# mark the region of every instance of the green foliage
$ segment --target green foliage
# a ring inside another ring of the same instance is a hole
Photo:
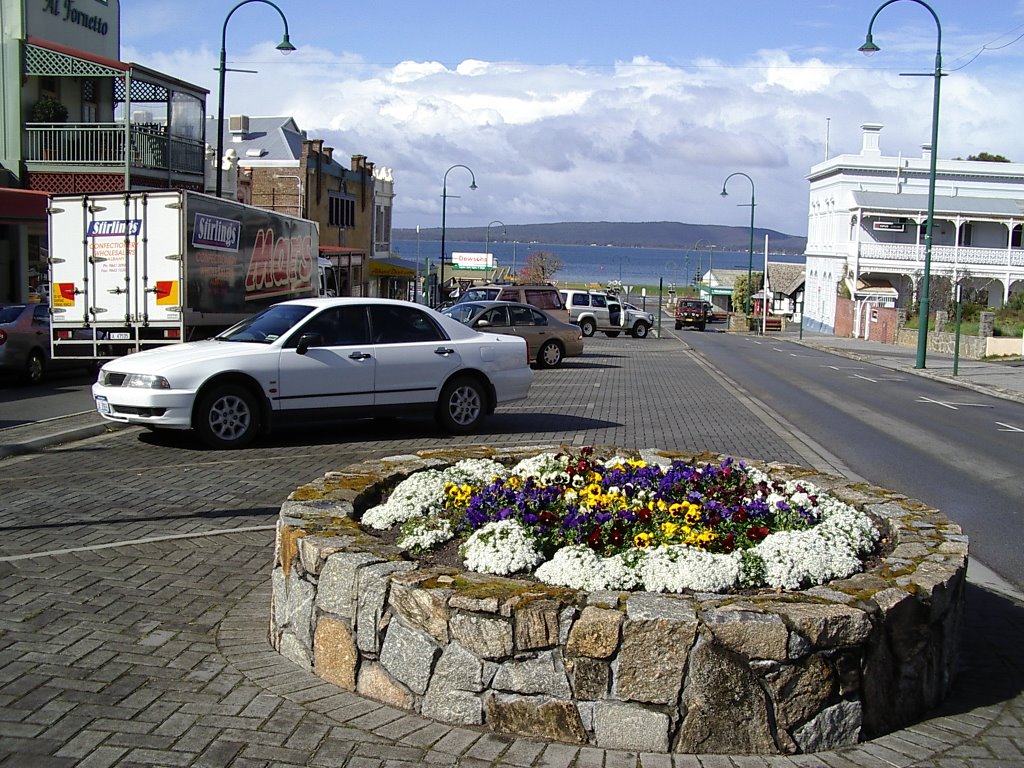
[[[739,275],[734,284],[732,298],[733,307],[738,311],[742,309],[746,309],[748,302],[748,298],[761,289],[764,283],[764,277],[762,272],[753,272],[751,276],[753,285],[752,290],[748,288],[747,275],[743,274]]]
[[[68,110],[64,105],[55,99],[49,96],[42,96],[32,107],[30,111],[30,122],[39,123],[62,123],[66,121],[68,116]]]
[[[982,161],[1007,163],[1011,162],[1009,159],[1002,155],[985,152],[982,152],[976,155],[968,155],[967,160],[970,161]]]
[[[544,284],[550,282],[554,276],[563,267],[563,263],[554,253],[543,251],[535,251],[528,256],[524,267],[519,271],[518,276],[520,282],[531,284]]]

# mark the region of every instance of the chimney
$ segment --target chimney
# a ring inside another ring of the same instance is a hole
[[[921,145],[922,153],[922,160],[930,163],[932,147],[931,143],[926,143]]]
[[[351,156],[351,170],[356,171],[361,170],[364,166],[366,159],[365,155],[358,154]]]
[[[323,149],[323,153],[327,162],[330,163],[333,159],[333,155],[334,147],[324,146]]]
[[[881,156],[881,152],[879,144],[879,135],[884,125],[877,123],[864,123],[861,126],[863,132],[862,137],[862,144],[861,155],[867,157],[877,157]]]

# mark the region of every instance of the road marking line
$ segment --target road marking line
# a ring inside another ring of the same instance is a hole
[[[993,405],[976,403],[960,403],[956,402],[948,403],[922,396],[915,402],[922,403],[927,403],[936,404],[952,410],[957,410],[961,407],[983,407],[990,408],[994,406]]]
[[[81,547],[75,547],[0,557],[0,562],[8,562],[80,552],[89,552],[120,547],[164,542],[169,541],[239,533],[266,531],[272,531],[276,529],[276,525],[262,525],[260,526],[250,526],[228,529],[222,529],[191,533],[163,535]]]
[[[997,431],[1024,433],[1024,429],[1008,424],[1001,422],[994,422],[1004,428]]]
[[[867,381],[874,383],[878,383],[878,380],[859,374],[852,374],[849,378],[859,379]]]
[[[862,370],[866,367],[862,366],[846,366],[826,365],[821,366],[837,371],[844,370]]]

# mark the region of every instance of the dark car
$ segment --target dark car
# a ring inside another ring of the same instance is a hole
[[[707,319],[707,309],[704,301],[697,299],[681,299],[677,302],[675,314],[675,329],[679,330],[685,326],[693,327],[701,331],[705,330]]]
[[[45,304],[0,304],[0,371],[20,375],[33,384],[40,382],[50,361],[50,321],[49,306]]]

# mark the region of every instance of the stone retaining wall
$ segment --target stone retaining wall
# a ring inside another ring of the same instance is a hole
[[[506,453],[482,449],[456,452],[427,452],[358,464],[295,490],[281,509],[273,575],[270,641],[282,655],[340,687],[439,721],[552,740],[634,751],[702,753],[800,753],[835,748],[905,726],[941,702],[955,669],[967,558],[967,537],[941,513],[896,493],[791,466],[755,464],[782,478],[803,478],[884,520],[895,548],[868,572],[801,592],[764,590],[744,595],[624,593],[585,593],[519,580],[427,567],[404,559],[396,548],[361,530],[356,520],[392,486],[416,470],[478,456],[517,460],[538,450]],[[717,462],[721,457],[658,453],[671,458]]]

